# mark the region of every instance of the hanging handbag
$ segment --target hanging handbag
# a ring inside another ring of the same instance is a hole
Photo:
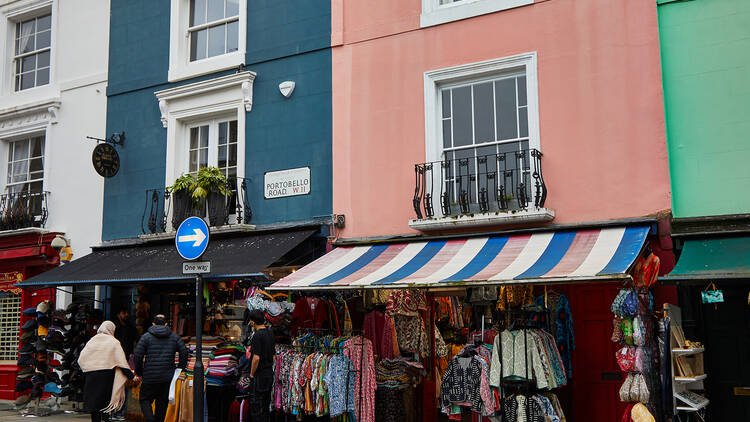
[[[621,341],[625,344],[633,346],[633,331],[632,320],[628,318],[623,318],[621,322],[621,328],[623,340]]]
[[[624,346],[616,352],[616,359],[619,366],[622,372],[631,372],[634,370],[635,358],[635,348],[632,346]]]
[[[701,292],[701,297],[702,303],[707,304],[715,304],[724,302],[723,292],[717,289],[716,285],[713,282],[708,285],[705,290]]]
[[[637,374],[634,379],[637,380],[637,385],[638,397],[636,401],[643,403],[648,403],[649,401],[650,395],[646,381],[646,380],[643,374]]]
[[[625,297],[629,291],[628,289],[621,289],[616,296],[611,306],[611,310],[614,315],[622,316],[622,304],[624,301]]]
[[[623,341],[623,335],[621,326],[622,318],[616,315],[613,319],[613,331],[611,339],[611,341],[615,343],[619,343]]]
[[[654,284],[658,277],[660,265],[660,259],[652,253],[647,256],[642,256],[637,260],[632,273],[635,286],[643,288],[647,288]]]
[[[633,380],[633,374],[629,373],[626,377],[619,391],[619,397],[622,402],[630,402],[630,392]]]
[[[641,346],[645,345],[645,328],[642,321],[643,321],[640,316],[636,316],[633,320],[632,324],[633,332],[633,344],[636,346]]]
[[[621,315],[628,317],[633,317],[637,315],[639,310],[639,301],[637,292],[634,290],[627,290],[621,306]]]
[[[645,347],[637,347],[635,353],[635,357],[634,370],[641,373],[648,372],[650,368],[649,367],[648,357],[647,356]]]
[[[634,405],[630,411],[630,421],[635,422],[655,422],[655,419],[648,409],[643,403],[638,403]]]

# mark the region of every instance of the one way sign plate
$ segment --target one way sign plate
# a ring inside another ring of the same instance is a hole
[[[176,233],[175,242],[178,253],[186,260],[197,260],[205,251],[209,242],[209,228],[203,219],[196,217],[189,217],[181,223]]]
[[[200,262],[195,261],[193,262],[183,262],[183,274],[201,274],[210,273],[210,262],[206,261]]]

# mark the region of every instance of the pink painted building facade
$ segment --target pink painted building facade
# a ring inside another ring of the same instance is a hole
[[[334,0],[332,29],[333,61],[333,213],[346,215],[346,226],[340,233],[342,239],[426,233],[437,234],[449,231],[496,231],[532,225],[588,223],[649,216],[671,208],[661,84],[656,10],[652,3],[643,1],[501,0],[381,0],[376,8],[366,0]],[[532,209],[537,195],[533,174],[537,167],[528,149],[538,149],[547,196],[541,212],[502,212],[501,197],[518,209],[518,182],[524,182]],[[424,178],[422,188],[432,192],[433,219],[426,219],[424,194],[417,199],[424,217],[420,220],[414,209],[415,164],[452,159],[450,172],[433,167]],[[441,224],[440,186],[449,189],[452,222]],[[494,182],[503,178],[503,170],[514,181],[503,194],[492,195]],[[461,212],[460,182],[468,194],[468,212]],[[482,207],[481,193],[486,188],[490,205]],[[524,154],[519,163],[510,163],[519,151]],[[456,180],[461,171],[475,176]],[[473,221],[485,213],[483,222]]]
[[[518,229],[533,233],[639,224],[651,226],[647,247],[662,259],[661,274],[669,272],[675,262],[669,232],[670,193],[655,2],[632,0],[381,0],[332,0],[333,213],[346,215],[346,226],[338,232],[338,246],[435,239],[447,234],[458,241],[477,234],[504,236]],[[575,326],[577,347],[573,355],[573,379],[559,394],[569,420],[619,420],[625,406],[617,397],[623,379],[613,356],[620,346],[610,341],[612,316],[610,306],[620,283],[565,283],[555,288],[569,297]],[[362,280],[376,279],[410,260],[406,253],[391,257],[385,254],[342,280],[357,279],[366,272],[380,271]],[[660,287],[655,290],[656,303],[677,303],[674,290]],[[458,271],[452,255],[437,263],[448,273]],[[463,249],[454,256],[466,255],[462,265],[479,252]],[[531,261],[555,250],[545,243]],[[581,264],[586,255],[575,254],[573,268]],[[426,409],[423,420],[437,420]],[[360,261],[346,261],[344,271]],[[599,244],[596,254],[608,253]]]

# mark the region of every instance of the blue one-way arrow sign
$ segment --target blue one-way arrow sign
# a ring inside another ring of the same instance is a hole
[[[178,253],[186,260],[194,260],[199,258],[206,250],[209,240],[209,228],[203,219],[196,217],[189,217],[181,223],[176,233],[175,242]]]

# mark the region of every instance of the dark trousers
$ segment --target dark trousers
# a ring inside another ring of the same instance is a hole
[[[146,422],[164,422],[168,405],[168,400],[169,390],[171,382],[163,382],[165,383],[141,384],[139,403]],[[155,400],[155,408],[153,412],[151,405]]]
[[[264,392],[256,392],[250,396],[249,404],[250,422],[269,422],[271,421],[269,408],[271,400],[271,391]]]
[[[94,422],[110,422],[110,415],[101,411],[94,411],[92,412],[91,413],[91,421]]]

